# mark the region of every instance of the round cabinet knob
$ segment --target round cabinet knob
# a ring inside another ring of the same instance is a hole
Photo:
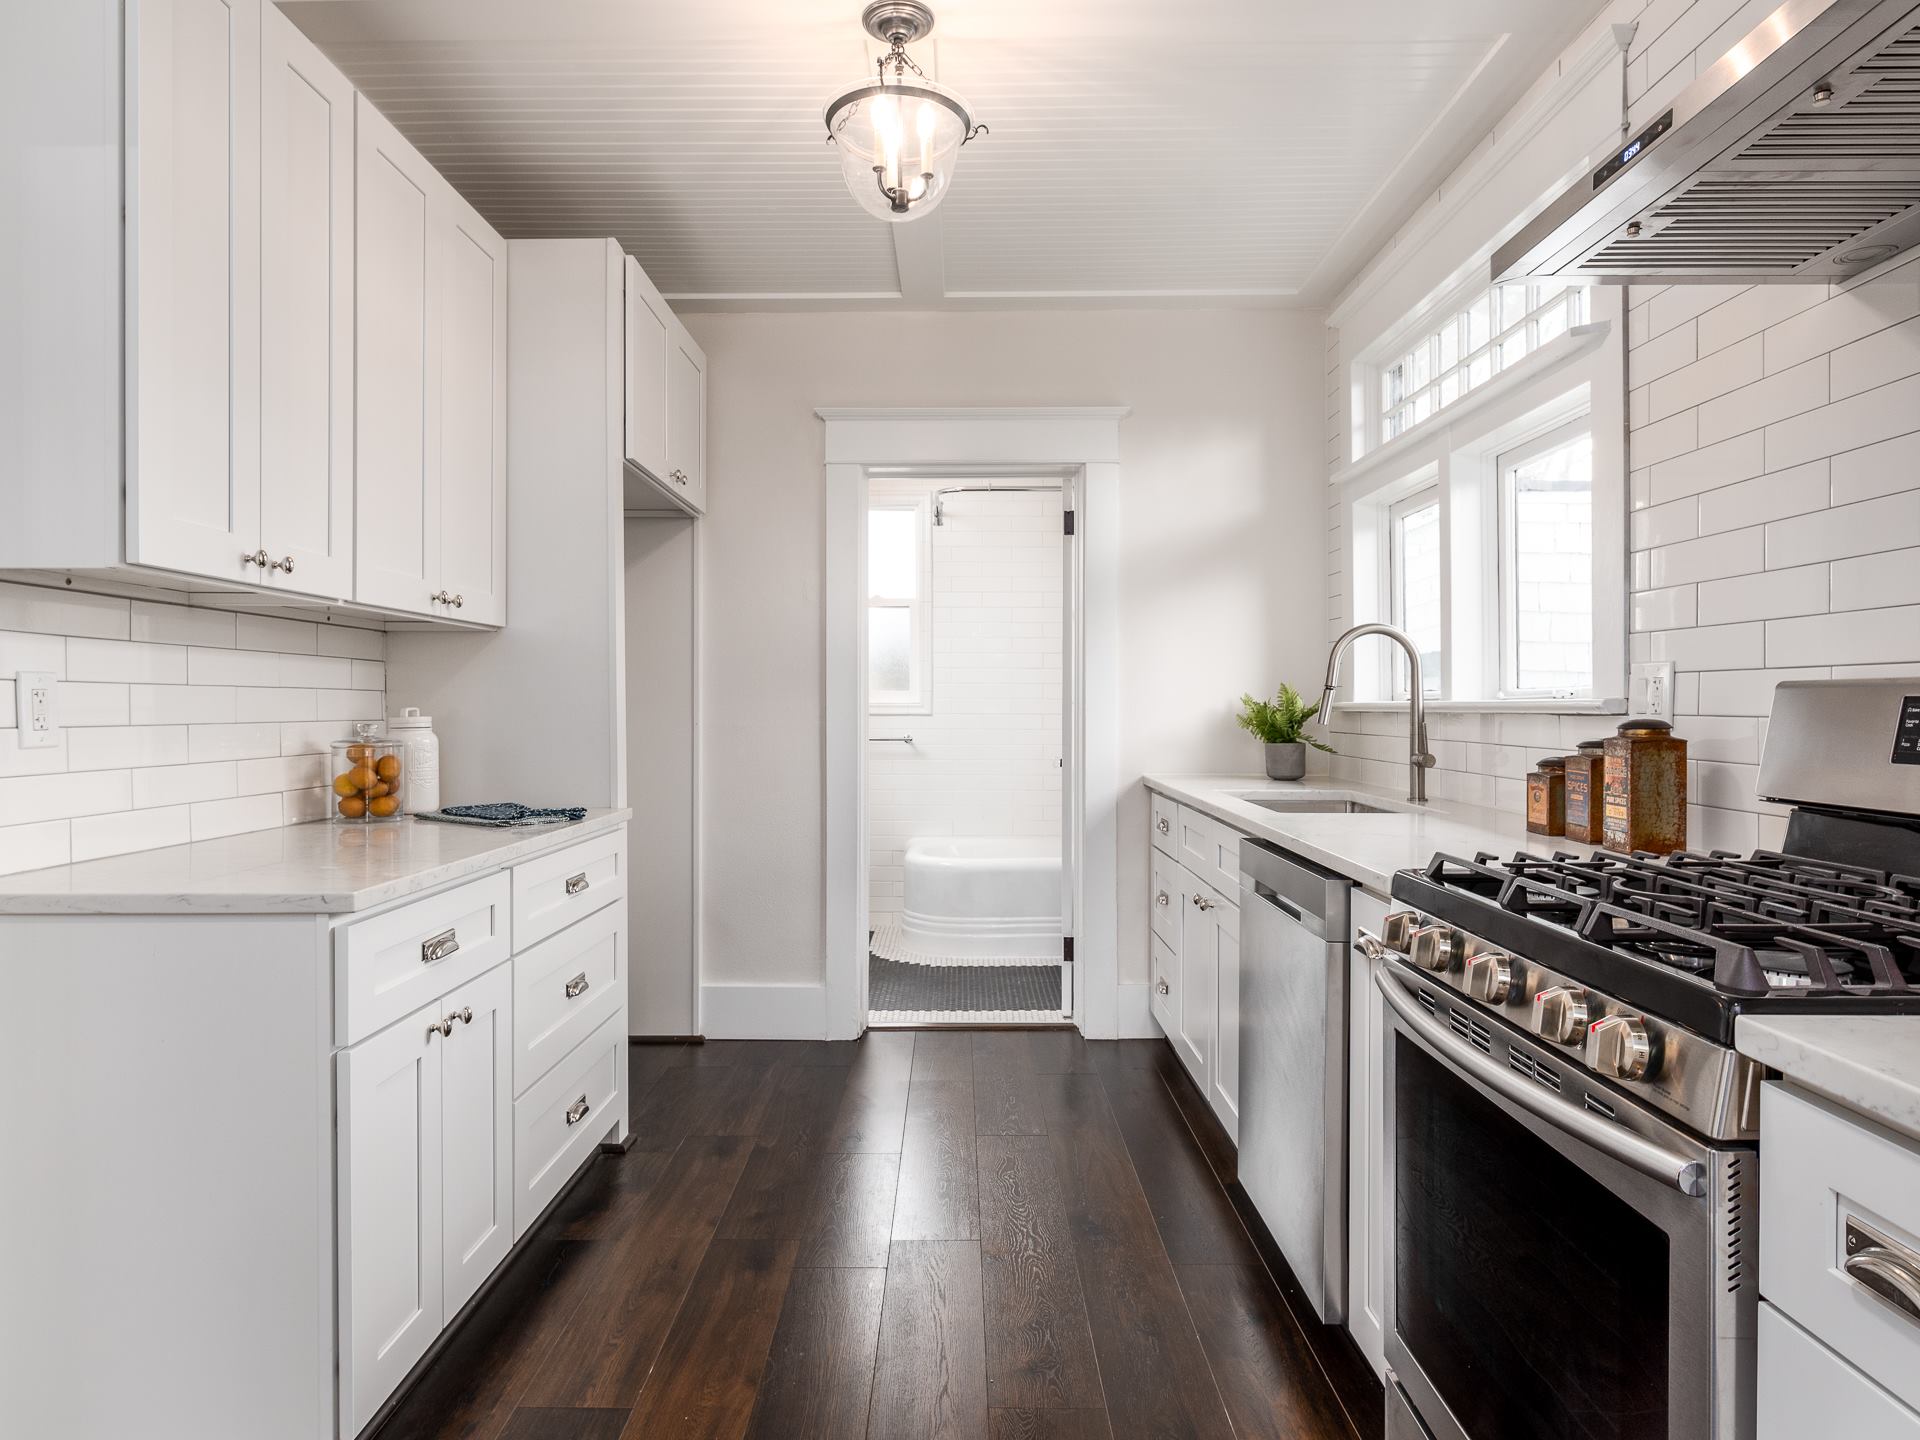
[[[1408,953],[1413,963],[1420,968],[1435,972],[1446,972],[1453,968],[1460,945],[1456,932],[1444,925],[1430,925],[1414,930],[1409,940]]]
[[[280,560],[270,561],[267,568],[274,571],[279,571],[289,575],[295,571],[294,557],[288,556]]]
[[[1570,986],[1556,986],[1538,992],[1534,998],[1530,1026],[1536,1035],[1557,1044],[1576,1044],[1585,1031],[1588,1015],[1588,1005],[1585,992]]]
[[[1415,912],[1403,911],[1387,915],[1382,925],[1381,938],[1390,949],[1404,953],[1414,932],[1419,924],[1419,917]]]
[[[1643,1021],[1631,1016],[1613,1015],[1594,1023],[1587,1031],[1585,1057],[1588,1066],[1605,1077],[1625,1080],[1638,1080],[1646,1077],[1652,1069],[1652,1047],[1650,1035]]]
[[[1492,1005],[1502,1005],[1507,1002],[1513,986],[1513,967],[1511,957],[1495,952],[1483,952],[1467,959],[1465,970],[1466,988],[1471,997]]]

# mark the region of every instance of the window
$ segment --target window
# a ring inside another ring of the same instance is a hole
[[[928,713],[931,704],[930,633],[931,548],[928,498],[922,496],[875,496],[870,505],[867,544],[868,584],[868,708],[878,713]]]
[[[1433,698],[1441,694],[1442,596],[1439,494],[1437,487],[1430,487],[1390,507],[1388,533],[1392,623],[1409,634],[1421,656],[1423,695]],[[1404,699],[1410,692],[1410,674],[1404,653],[1394,646],[1390,651],[1392,668],[1391,695]]]
[[[1499,516],[1500,634],[1503,694],[1518,696],[1580,695],[1591,691],[1594,669],[1593,620],[1594,530],[1592,435],[1584,417],[1498,457]]]
[[[1496,374],[1573,327],[1587,323],[1590,309],[1589,289],[1553,283],[1524,282],[1490,287],[1463,305],[1443,311],[1444,318],[1378,371],[1379,428],[1375,444],[1392,440],[1444,409]]]

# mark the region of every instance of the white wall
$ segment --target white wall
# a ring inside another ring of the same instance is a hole
[[[1690,741],[1690,844],[1741,849],[1782,843],[1786,812],[1759,801],[1753,791],[1774,683],[1784,678],[1920,673],[1920,260],[1850,290],[1827,286],[1631,286],[1627,300],[1632,659],[1676,662],[1676,731]],[[1520,812],[1530,764],[1609,730],[1613,719],[1568,715],[1437,715],[1432,794]],[[1771,3],[1694,0],[1689,4],[1624,2],[1606,18],[1640,18],[1628,74],[1638,119],[1645,119],[1772,8]],[[1405,719],[1397,715],[1347,713],[1336,721],[1334,774],[1398,785],[1405,775]],[[1329,334],[1327,457],[1336,470],[1346,452],[1348,369],[1382,316],[1351,297],[1335,308],[1350,324]],[[1329,526],[1329,626],[1345,623],[1344,535]],[[1546,134],[1527,151],[1533,171],[1578,159],[1576,149]],[[1405,296],[1391,249],[1371,268],[1371,294]],[[1448,256],[1431,254],[1397,269],[1423,276],[1445,271]],[[1441,189],[1457,192],[1470,177],[1454,176]]]
[[[1294,311],[1202,310],[692,315],[687,322],[710,357],[710,508],[706,525],[706,981],[813,983],[823,977],[823,482],[821,405],[978,406],[1131,405],[1122,427],[1121,772],[1129,781],[1148,770],[1249,771],[1258,754],[1230,720],[1238,693],[1289,678],[1309,684],[1323,662],[1321,384],[1324,317]],[[1145,793],[1133,785],[1120,814],[1119,980],[1145,982]]]
[[[932,637],[930,714],[874,713],[869,735],[912,735],[912,746],[882,743],[869,745],[870,911],[874,924],[901,911],[904,850],[912,838],[948,836],[1057,837],[1061,834],[1062,572],[1062,501],[1058,494],[1014,493],[997,496],[962,494],[945,498],[945,524],[932,527]]]
[[[384,634],[332,623],[287,620],[0,582],[0,875],[324,818],[329,812],[327,745],[352,736],[352,721],[385,716]],[[56,718],[64,731],[53,748],[20,748],[14,679],[21,670],[51,672],[57,677]]]

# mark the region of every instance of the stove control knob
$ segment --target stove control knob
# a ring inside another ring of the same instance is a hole
[[[1484,951],[1473,955],[1466,961],[1465,974],[1467,992],[1474,998],[1492,1005],[1505,1005],[1511,993],[1513,984],[1513,965],[1511,957],[1496,951]]]
[[[1413,911],[1401,911],[1385,916],[1380,936],[1388,948],[1403,954],[1407,952],[1411,938],[1419,923],[1419,916]]]
[[[1627,1080],[1639,1080],[1647,1077],[1652,1067],[1652,1051],[1651,1038],[1644,1022],[1637,1018],[1624,1015],[1612,1015],[1593,1023],[1588,1030],[1585,1045],[1585,1059],[1588,1067],[1605,1077]]]
[[[1413,964],[1423,969],[1435,972],[1445,972],[1452,969],[1461,949],[1461,938],[1449,927],[1442,925],[1430,925],[1415,930],[1409,940],[1408,954]]]
[[[1553,1043],[1567,1045],[1579,1043],[1587,1028],[1588,1006],[1585,992],[1570,986],[1554,986],[1537,993],[1534,998],[1530,1025],[1535,1034]]]

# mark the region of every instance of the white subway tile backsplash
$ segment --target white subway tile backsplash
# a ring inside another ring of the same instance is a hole
[[[1698,407],[1699,444],[1708,445],[1824,405],[1828,399],[1828,358],[1822,355],[1705,402]]]
[[[1766,560],[1769,570],[1811,563],[1920,545],[1920,489],[1774,522],[1766,526]]]
[[[231,612],[136,600],[132,604],[132,640],[195,646],[231,648],[235,644],[236,616]]]
[[[237,834],[277,828],[283,824],[282,797],[276,793],[200,802],[190,806],[191,840],[199,841]]]
[[[1920,487],[1920,431],[1837,454],[1831,461],[1831,504],[1844,505]]]
[[[379,690],[327,690],[319,693],[317,718],[324,720],[378,720],[384,718],[384,692]]]
[[[1654,590],[1635,591],[1631,599],[1631,629],[1636,632],[1689,627],[1698,623],[1696,586],[1684,585]]]
[[[1902,273],[1837,293],[1824,302],[1771,326],[1766,333],[1766,356],[1769,375],[1790,368],[1920,314],[1920,282]]]
[[[136,724],[183,724],[232,722],[235,718],[235,690],[230,686],[190,685],[135,685],[130,687],[129,722]],[[63,694],[74,687],[63,687]],[[189,659],[190,675],[192,663],[190,650]]]
[[[0,582],[0,629],[16,631],[124,640],[130,638],[129,600],[91,595],[68,590]]]
[[[62,819],[38,823],[0,825],[0,874],[10,874],[70,863],[70,821]]]
[[[0,815],[15,825],[130,809],[131,805],[131,779],[127,770],[32,775],[0,779]]]
[[[1770,714],[1775,687],[1785,680],[1829,679],[1831,672],[1826,666],[1706,672],[1697,675],[1699,713],[1704,716],[1739,716],[1764,717]]]
[[[1767,655],[1765,625],[1757,623],[1726,624],[1652,633],[1649,658],[1655,661],[1672,661],[1677,667],[1692,671],[1756,668],[1765,664]]]
[[[1826,612],[1829,607],[1828,566],[1819,564],[1703,582],[1698,587],[1698,622],[1704,626]]]
[[[130,725],[76,729],[67,733],[68,767],[71,771],[124,769],[182,764],[188,759],[187,727],[183,725]]]
[[[279,652],[293,654],[314,654],[317,646],[317,625],[313,622],[243,615],[236,616],[235,644],[241,649]]]
[[[359,660],[355,659],[351,667],[351,688],[355,690],[376,690],[384,692],[386,688],[386,668],[384,662]]]
[[[0,730],[0,777],[59,773],[67,770],[66,735],[59,736],[53,746],[22,747],[19,743],[19,731],[16,727]],[[10,818],[0,811],[0,819]]]
[[[317,653],[323,656],[345,657],[364,660],[382,660],[385,654],[383,632],[338,624],[319,624],[317,638]]]
[[[1656,421],[1757,382],[1763,378],[1761,337],[1756,335],[1655,379],[1636,368],[1636,379],[1649,379],[1647,419]],[[1706,439],[1703,416],[1702,440]]]
[[[1698,500],[1691,498],[1666,503],[1633,513],[1630,518],[1630,542],[1633,549],[1650,549],[1696,538],[1700,532]]]
[[[1701,315],[1697,322],[1700,353],[1706,355],[1749,337],[1757,337],[1768,328],[1826,300],[1829,292],[1820,285],[1754,285]]]
[[[163,684],[178,684],[187,682],[186,648],[181,646],[75,637],[66,640],[66,678],[71,680]]]
[[[191,838],[188,806],[176,806],[79,818],[72,820],[72,860],[76,863],[91,859],[185,843]]]
[[[62,636],[0,630],[0,676],[11,678],[21,670],[49,672],[60,678],[66,678],[66,641]]]
[[[1700,534],[1710,534],[1824,509],[1829,501],[1829,462],[1823,459],[1704,492],[1698,497]]]
[[[353,662],[350,658],[316,656],[280,655],[277,684],[281,686],[344,690],[353,688]]]
[[[1920,547],[1834,561],[1831,567],[1831,610],[1842,611],[1920,604]]]
[[[1648,384],[1684,370],[1697,359],[1695,326],[1687,321],[1650,339],[1636,351],[1635,384]],[[1653,418],[1660,419],[1681,407],[1656,408]]]
[[[273,653],[249,650],[191,647],[188,651],[188,679],[194,686],[269,687],[279,683],[281,657]]]
[[[1662,462],[1697,449],[1699,444],[1698,411],[1687,410],[1632,431],[1630,435],[1630,451],[1633,464],[1658,466]]]
[[[1767,555],[1764,527],[1755,526],[1662,547],[1651,551],[1650,582],[1656,588],[1754,572],[1765,568]]]
[[[281,722],[312,721],[319,718],[317,692],[309,688],[265,687],[244,687],[235,691],[236,701],[233,719],[242,722],[275,721]]]
[[[57,724],[66,727],[143,723],[133,720],[130,712],[129,685],[95,682],[62,682],[54,690],[54,706]]]
[[[236,761],[220,761],[141,770],[134,773],[132,794],[134,808],[140,808],[185,804],[189,802],[230,797],[236,794]]]
[[[189,759],[194,762],[259,758],[278,755],[280,751],[280,727],[273,723],[198,724],[189,727]]]
[[[1908,433],[1920,427],[1920,375],[1886,385],[1768,425],[1766,433],[1767,468],[1782,469]]]
[[[1771,666],[1867,664],[1907,664],[1920,662],[1920,606],[1888,608],[1767,621],[1766,663]]]
[[[1655,505],[1762,474],[1766,468],[1764,432],[1753,431],[1651,465],[1651,498]],[[1637,466],[1648,462],[1636,449],[1631,462]]]
[[[238,761],[236,767],[237,793],[242,796],[273,792],[314,789],[324,786],[329,779],[325,757],[318,753]]]
[[[1831,385],[1833,398],[1840,398],[1873,388],[1920,372],[1920,318],[1887,328],[1834,351],[1831,357]]]

